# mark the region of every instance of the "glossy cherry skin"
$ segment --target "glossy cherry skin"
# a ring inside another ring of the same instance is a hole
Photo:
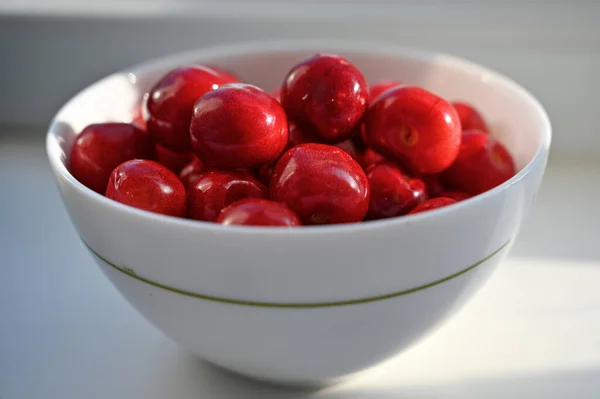
[[[148,131],[156,142],[166,147],[179,152],[191,151],[189,134],[191,117],[194,105],[200,96],[232,81],[207,66],[186,66],[172,70],[167,74],[152,88],[146,101],[145,117]]]
[[[216,220],[216,222],[226,225],[268,226],[284,226],[288,227],[295,226],[301,226],[302,224],[297,215],[284,204],[278,202],[257,198],[246,198],[238,201],[228,206],[222,210]]]
[[[450,198],[453,199],[458,202],[461,201],[471,198],[471,195],[465,192],[461,191],[449,190],[451,191],[443,191],[440,195],[440,197]]]
[[[457,113],[451,105],[441,98],[421,88],[413,86],[398,86],[383,93],[372,103],[366,115],[366,139],[367,145],[377,151],[394,159],[402,165],[419,174],[429,174],[438,173],[450,166],[457,156],[461,139],[461,128]]]
[[[88,125],[76,138],[71,149],[68,168],[75,178],[87,187],[101,194],[105,193],[108,181],[113,169],[125,161],[137,158],[142,159],[153,159],[153,144],[148,134],[135,125],[126,123],[103,123]]]
[[[184,184],[187,187],[192,183],[200,176],[205,173],[211,171],[219,171],[219,169],[209,166],[199,159],[193,156],[193,160],[183,167],[179,174],[179,178]],[[230,172],[238,174],[244,177],[255,178],[256,174],[251,169],[243,168],[235,169]]]
[[[451,167],[442,173],[441,177],[446,186],[467,192],[472,195],[480,194],[501,184],[515,175],[516,171],[514,162],[510,154],[504,146],[484,132],[476,130],[468,130],[463,132],[459,155]]]
[[[372,101],[376,99],[379,95],[391,88],[398,86],[403,84],[397,80],[387,79],[376,82],[369,87],[369,97]]]
[[[465,103],[461,102],[454,102],[452,104],[458,115],[461,123],[462,130],[479,130],[488,133],[489,131],[487,125],[485,121],[478,111],[473,107]]]
[[[154,161],[137,159],[124,162],[115,168],[111,175],[106,190],[106,196],[118,202],[137,208],[156,213],[184,218],[186,214],[186,192],[184,186],[174,173],[164,166]]]
[[[281,102],[290,119],[299,125],[311,127],[321,137],[323,142],[336,143],[347,139],[366,111],[368,99],[368,88],[366,80],[360,71],[346,59],[334,55],[322,54],[316,54],[293,67],[286,77],[281,89]]]
[[[155,157],[158,162],[164,166],[168,168],[176,174],[179,174],[183,167],[190,163],[194,157],[192,153],[189,152],[181,153],[171,150],[159,144],[155,144]]]
[[[251,177],[243,176],[242,174],[234,172],[214,170],[204,173],[192,182],[188,187],[187,197],[188,207],[188,216],[193,219],[214,222],[222,209],[241,199],[248,198],[268,198],[268,190],[262,183]]]
[[[420,179],[412,179],[403,174],[397,166],[390,162],[380,162],[382,163],[372,165],[365,171],[369,182],[370,192],[369,210],[367,214],[367,219],[378,219],[394,217],[406,214],[422,202],[427,199],[425,185]]]
[[[283,152],[288,142],[288,124],[286,115],[280,104],[263,90],[251,85],[239,83],[226,85],[203,96],[195,103],[190,131],[193,152],[208,164],[218,168],[230,169],[258,167],[275,161]]]
[[[443,207],[456,203],[457,201],[451,198],[439,197],[438,198],[434,198],[427,200],[423,202],[419,205],[409,212],[409,214],[414,214],[423,212]]]
[[[362,169],[351,156],[339,148],[329,145],[309,143],[299,145],[287,151],[276,164],[270,185],[270,196],[272,200],[283,202],[298,215],[303,224],[331,224],[359,222],[363,220],[368,209],[369,199],[369,189],[367,177]]]

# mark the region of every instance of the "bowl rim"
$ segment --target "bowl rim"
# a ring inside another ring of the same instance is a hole
[[[458,56],[436,51],[368,41],[330,40],[283,40],[243,41],[180,52],[148,60],[128,67],[106,76],[87,86],[69,99],[59,110],[50,122],[46,137],[46,152],[53,170],[74,188],[88,199],[131,215],[182,228],[212,232],[229,232],[233,234],[288,235],[290,236],[356,232],[415,222],[451,213],[498,195],[526,177],[538,162],[543,161],[549,151],[552,135],[552,126],[546,111],[538,99],[525,88],[510,78],[491,69]],[[385,219],[343,224],[302,226],[297,228],[279,228],[256,226],[221,225],[216,223],[181,218],[154,213],[116,202],[88,188],[78,181],[68,170],[65,162],[61,161],[59,152],[54,149],[57,139],[62,137],[55,132],[57,124],[70,105],[76,102],[88,91],[100,86],[112,78],[129,74],[145,74],[156,69],[177,64],[189,63],[191,59],[207,59],[214,58],[290,51],[363,53],[367,54],[409,58],[425,62],[442,59],[445,64],[455,66],[475,75],[485,76],[487,80],[494,80],[495,84],[506,88],[529,103],[531,110],[542,123],[540,144],[531,160],[512,178],[490,190],[451,205],[425,212]]]

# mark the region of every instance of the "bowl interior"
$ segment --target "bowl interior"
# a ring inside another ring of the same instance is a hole
[[[134,112],[151,86],[165,73],[176,66],[195,63],[219,65],[236,73],[246,81],[269,91],[278,88],[287,72],[295,63],[317,52],[336,53],[349,59],[362,71],[369,82],[393,78],[408,84],[418,85],[434,92],[450,101],[461,100],[475,105],[487,120],[494,136],[505,144],[514,157],[519,170],[531,161],[540,147],[549,145],[550,135],[548,120],[541,106],[524,90],[508,79],[491,71],[452,56],[404,49],[342,44],[332,45],[301,44],[250,44],[191,52],[143,64],[112,75],[98,82],[81,92],[58,113],[50,129],[50,157],[57,157],[64,163],[69,149],[75,135],[90,123],[114,121],[131,121]]]

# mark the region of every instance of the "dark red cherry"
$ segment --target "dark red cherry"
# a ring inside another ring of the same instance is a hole
[[[101,123],[87,126],[76,138],[72,146],[69,158],[69,170],[77,180],[89,188],[104,195],[109,178],[115,167],[128,160],[135,159],[153,159],[153,144],[148,134],[136,125],[125,123]]]
[[[286,152],[277,163],[270,184],[270,193],[271,199],[284,203],[297,214],[304,224],[329,224],[359,222],[363,220],[368,209],[369,189],[367,177],[362,169],[351,156],[337,147],[321,144],[300,144]]]
[[[262,90],[252,85],[238,83],[223,86],[202,96],[195,104],[190,129],[191,142],[195,155],[211,166],[224,169],[252,168],[273,162],[282,154],[288,142],[288,123],[284,110],[278,102]]]
[[[294,123],[312,128],[321,138],[323,142],[336,143],[348,139],[352,131],[360,122],[367,108],[368,94],[367,82],[361,72],[347,60],[339,56],[326,54],[316,54],[293,67],[286,77],[281,89],[281,102],[289,117]]]
[[[297,215],[284,204],[278,202],[257,198],[248,198],[237,201],[222,210],[217,218],[216,222],[226,225],[270,226],[282,226],[289,227],[302,225]]]
[[[148,160],[131,160],[123,163],[115,168],[111,175],[106,191],[106,196],[116,201],[133,207],[160,214],[181,217],[186,217],[186,194],[184,186],[174,173],[164,166],[156,162]]]
[[[194,105],[198,99],[206,93],[213,90],[226,83],[230,83],[231,79],[223,76],[215,70],[205,66],[185,66],[173,70],[166,74],[151,90],[146,102],[146,121],[148,131],[156,142],[166,147],[179,152],[191,151],[190,140],[190,123]]]

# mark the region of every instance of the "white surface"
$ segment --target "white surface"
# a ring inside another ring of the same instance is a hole
[[[600,150],[600,135],[594,133],[600,121],[595,94],[600,91],[600,31],[597,26],[600,19],[600,2],[591,0],[519,1],[515,0],[457,1],[426,0],[325,2],[287,1],[117,0],[103,1],[51,0],[0,0],[0,72],[0,85],[4,93],[0,98],[0,123],[45,125],[61,104],[82,87],[114,71],[144,60],[188,49],[238,41],[290,38],[320,38],[357,39],[438,50],[463,56],[507,74],[530,89],[546,105],[557,133],[553,146],[564,151],[595,154]]]
[[[548,118],[537,99],[504,77],[463,60],[432,53],[414,52],[392,46],[362,47],[357,43],[315,42],[287,42],[227,47],[183,54],[128,69],[87,88],[61,108],[51,126],[47,142],[50,161],[68,211],[83,241],[98,255],[98,263],[128,301],[155,326],[190,351],[222,367],[265,380],[299,384],[321,382],[344,377],[390,358],[447,320],[479,290],[506,255],[505,251],[489,257],[512,241],[538,189],[547,159],[551,133]],[[399,74],[408,82],[432,91],[445,98],[460,99],[477,105],[497,139],[501,140],[512,154],[520,171],[509,182],[476,197],[437,211],[367,223],[286,229],[226,227],[143,212],[97,195],[75,180],[66,169],[64,160],[76,133],[89,124],[128,118],[147,90],[167,71],[183,64],[217,64],[244,77],[247,81],[268,89],[275,87],[289,66],[319,51],[333,52],[352,59],[368,80],[377,81]],[[477,269],[411,294],[346,306],[287,308],[225,305],[216,301],[201,300],[144,284],[109,266],[108,261],[132,271],[141,278],[193,293],[235,300],[293,304],[350,301],[394,294],[448,278],[479,262]]]
[[[41,142],[0,136],[0,252],[0,399],[76,399],[80,398],[175,399],[275,398],[288,399],[383,399],[410,398],[503,399],[508,398],[583,399],[600,397],[600,290],[600,250],[597,239],[600,216],[596,203],[600,189],[594,182],[600,173],[600,163],[581,159],[556,159],[550,162],[547,179],[511,256],[468,307],[434,336],[392,361],[348,383],[321,391],[289,392],[243,380],[207,366],[179,348],[141,318],[117,293],[79,242],[61,202]]]

